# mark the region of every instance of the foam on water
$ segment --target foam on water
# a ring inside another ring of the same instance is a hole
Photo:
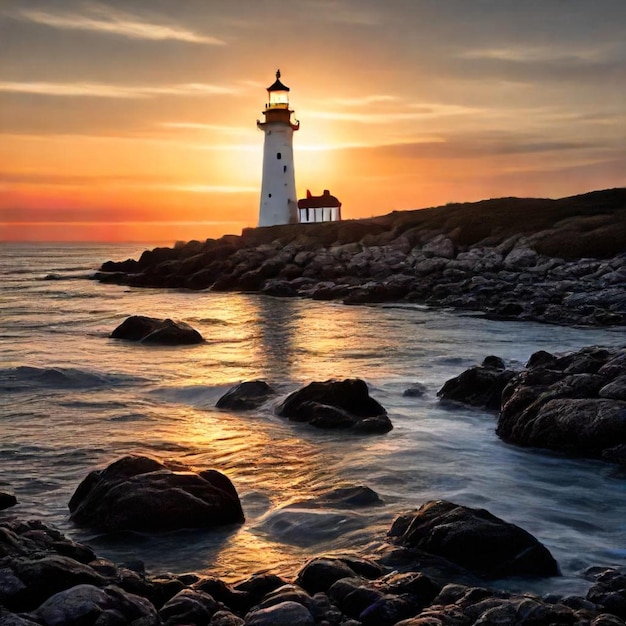
[[[541,582],[538,590],[563,589],[570,593],[589,587],[580,574],[587,566],[617,564],[623,560],[626,531],[622,513],[626,481],[613,467],[600,462],[566,458],[504,444],[495,435],[495,416],[480,411],[440,405],[435,394],[446,380],[493,353],[519,368],[536,349],[564,352],[591,344],[615,345],[623,343],[622,329],[583,329],[494,321],[411,305],[347,307],[335,303],[234,294],[136,289],[75,279],[93,272],[103,260],[138,257],[141,247],[79,246],[67,248],[0,245],[0,272],[3,282],[0,318],[4,362],[0,368],[0,458],[2,462],[1,487],[15,490],[20,505],[2,514],[41,518],[117,561],[142,558],[151,571],[203,571],[234,579],[266,567],[286,571],[313,554],[336,550],[357,550],[381,542],[395,515],[435,497],[484,508],[536,535],[556,556],[565,578]],[[246,525],[212,532],[188,531],[150,535],[136,533],[102,536],[70,524],[66,503],[87,473],[131,452],[177,459],[199,469],[214,468],[227,473],[241,494]],[[285,394],[305,383],[331,378],[362,377],[368,382],[372,394],[387,408],[395,429],[386,435],[365,437],[339,431],[321,431],[277,417],[272,407]],[[180,318],[198,328],[207,342],[191,347],[153,347],[108,338],[112,330],[131,314]],[[278,395],[255,412],[235,413],[215,409],[215,402],[232,384],[258,378],[269,381]],[[327,500],[324,493],[356,485],[368,486],[381,496],[382,505],[355,508]],[[418,382],[427,388],[422,397],[403,397],[403,391]],[[40,280],[55,274],[58,280]]]

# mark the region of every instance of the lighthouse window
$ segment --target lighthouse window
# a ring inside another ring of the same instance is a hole
[[[279,151],[277,154],[277,158],[278,160],[282,159],[282,155]]]
[[[285,166],[287,165],[283,166],[283,172],[285,173],[287,170],[287,166]]]
[[[269,192],[268,197],[271,198],[272,196],[271,192],[270,194]]]

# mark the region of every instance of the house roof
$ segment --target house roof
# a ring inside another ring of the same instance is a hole
[[[303,199],[298,199],[298,208],[312,208],[341,207],[342,203],[334,196],[330,194],[329,190],[324,190],[323,194],[319,196],[312,196],[308,190],[307,193],[307,197]]]

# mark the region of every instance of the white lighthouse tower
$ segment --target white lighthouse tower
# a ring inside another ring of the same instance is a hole
[[[262,183],[258,226],[267,226],[299,222],[298,218],[293,153],[293,132],[299,130],[299,123],[296,119],[292,124],[291,118],[293,111],[289,109],[289,88],[280,81],[280,69],[276,73],[276,80],[268,89],[268,101],[263,112],[264,121],[257,121],[257,126],[265,133],[263,161]]]

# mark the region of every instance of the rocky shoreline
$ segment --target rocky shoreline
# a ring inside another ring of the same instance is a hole
[[[245,230],[240,236],[228,235],[216,240],[192,241],[144,252],[138,260],[107,261],[93,277],[103,282],[141,287],[180,288],[199,290],[257,292],[274,296],[337,300],[350,304],[359,304],[398,301],[476,312],[494,319],[528,320],[558,324],[598,326],[626,325],[626,189],[611,189],[558,200],[508,198],[395,213],[375,218],[322,224],[288,225]]]
[[[283,576],[262,571],[233,584],[210,575],[147,573],[142,563],[115,564],[38,521],[25,521],[7,511],[0,514],[0,626],[177,626],[502,626],[626,626],[626,567],[593,566],[580,574],[590,583],[586,595],[517,593],[499,590],[494,583],[513,578],[522,589],[525,581],[560,576],[559,566],[548,549],[527,531],[488,512],[442,500],[433,500],[414,510],[400,512],[385,535],[358,554],[320,554]],[[507,369],[503,360],[495,356],[447,381],[438,394],[443,401],[499,410],[497,432],[506,442],[551,448],[560,453],[588,456],[624,465],[624,417],[626,409],[626,349],[591,347],[559,356],[542,351],[534,353],[521,373]],[[128,529],[146,532],[187,528],[190,524],[209,532],[215,526],[236,527],[246,522],[236,489],[226,476],[211,468],[197,471],[179,462],[163,462],[147,457],[127,456],[87,475],[67,504],[74,524],[111,533]],[[289,395],[275,410],[280,414],[313,416],[323,422],[314,426],[344,428],[352,426],[351,416],[386,416],[386,410],[370,397],[362,380],[315,382]],[[228,410],[253,411],[274,392],[260,380],[232,387],[217,403]],[[365,486],[333,489],[324,498],[351,508],[379,506],[380,496]],[[0,511],[18,504],[11,494],[0,494]],[[535,425],[531,441],[526,437],[529,422]],[[420,392],[415,385],[407,396]],[[370,433],[387,429],[366,429]]]

